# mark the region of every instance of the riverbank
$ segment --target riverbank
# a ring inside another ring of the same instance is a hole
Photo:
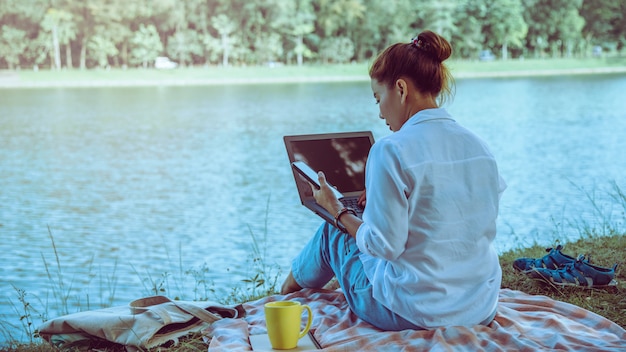
[[[591,263],[599,267],[610,268],[615,264],[619,264],[615,273],[616,286],[604,288],[590,289],[582,287],[560,287],[543,282],[532,280],[513,269],[512,262],[519,257],[540,258],[546,255],[545,246],[536,244],[529,247],[519,247],[500,254],[499,259],[502,270],[502,282],[501,287],[525,292],[529,294],[547,296],[553,299],[575,305],[607,318],[626,329],[626,302],[623,293],[626,288],[626,273],[621,266],[624,261],[624,248],[626,248],[626,233],[624,212],[621,217],[614,218],[609,215],[603,215],[603,221],[596,225],[584,224],[578,229],[580,233],[579,239],[568,242],[566,233],[558,231],[554,233],[549,246],[563,245],[562,253],[571,257],[576,257],[583,253]],[[231,294],[227,297],[206,297],[196,300],[212,300],[227,304],[249,302],[278,293],[280,273],[268,269],[271,258],[264,257],[266,240],[258,242],[255,236],[251,234],[252,240],[255,244],[250,273],[251,277],[233,285]],[[46,351],[51,347],[39,338],[36,329],[43,321],[55,317],[43,312],[48,312],[48,306],[37,309],[31,304],[32,296],[21,289],[19,303],[14,306],[16,314],[20,315],[20,319],[23,329],[21,333],[7,329],[11,324],[0,319],[0,334],[5,334],[5,346],[0,345],[0,351],[19,351],[23,352]],[[64,292],[65,279],[61,273],[62,264],[53,242],[58,272],[45,265],[49,280],[48,286],[55,292],[46,296],[67,300],[71,291]],[[206,350],[206,344],[199,334],[182,339],[178,346],[162,349],[155,348],[149,351],[162,351],[179,352],[195,350],[199,351]],[[626,194],[616,184],[613,196],[617,208],[626,210]],[[154,285],[155,293],[177,298],[169,289],[169,286]],[[194,275],[197,287],[192,292],[199,293],[197,289],[209,282],[203,275]],[[95,308],[82,305],[90,299],[81,300],[81,306],[71,308],[81,311]],[[122,348],[102,348],[101,351],[123,351]],[[26,336],[30,341],[17,340],[14,336]],[[53,304],[47,300],[45,304]]]
[[[102,87],[167,86],[184,86],[254,84],[300,83],[369,81],[367,62],[340,65],[272,66],[226,67],[191,67],[168,70],[144,69],[117,69],[63,70],[59,71],[37,70],[0,71],[0,88]],[[611,58],[579,59],[515,60],[485,62],[473,61],[450,61],[448,64],[455,79],[527,77],[538,76],[556,76],[594,74],[626,74],[626,58],[615,57]]]
[[[514,250],[505,253],[500,256],[500,262],[503,269],[503,278],[502,287],[526,292],[535,295],[545,295],[554,299],[579,306],[612,320],[621,327],[626,328],[626,302],[623,298],[622,292],[626,289],[626,271],[618,270],[616,276],[618,286],[611,289],[587,289],[575,287],[557,287],[531,280],[512,269],[512,262],[515,258],[524,257],[541,257],[546,254],[543,247],[537,245],[532,247]],[[626,233],[614,233],[608,236],[601,236],[590,234],[585,238],[569,243],[564,243],[563,253],[575,256],[579,253],[585,253],[592,256],[593,263],[600,266],[611,267],[614,263],[623,261],[623,250],[626,245]],[[167,348],[154,348],[147,351],[164,351],[177,352],[206,350],[206,344],[203,340],[201,335],[198,334],[183,338],[178,346]],[[0,347],[1,351],[30,352],[49,351],[51,346],[37,339],[29,344],[15,342],[10,346]],[[109,352],[124,351],[122,347],[109,346],[102,346],[100,350]],[[246,297],[244,301],[250,301],[257,298]]]

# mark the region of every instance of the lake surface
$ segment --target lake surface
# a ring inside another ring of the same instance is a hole
[[[255,274],[253,248],[256,243],[275,276],[281,270],[279,282],[288,273],[290,261],[321,223],[299,204],[282,139],[284,135],[339,131],[372,130],[377,140],[390,133],[380,118],[367,81],[358,83],[330,83],[180,87],[0,90],[0,290],[0,342],[9,332],[13,338],[24,338],[17,311],[22,308],[15,288],[26,290],[26,300],[44,316],[52,317],[81,309],[123,304],[157,290],[172,297],[190,299],[223,296]],[[459,122],[484,138],[494,152],[508,187],[502,198],[496,247],[501,252],[517,247],[577,238],[581,227],[622,219],[624,210],[610,196],[614,184],[625,190],[626,137],[626,75],[602,75],[594,76],[457,80],[455,100],[446,106]],[[42,319],[34,315],[30,317],[37,326]]]

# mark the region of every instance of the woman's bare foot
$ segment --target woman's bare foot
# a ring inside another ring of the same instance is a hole
[[[295,280],[293,277],[292,272],[290,271],[281,288],[281,294],[285,295],[286,294],[295,292],[301,290],[302,288]]]

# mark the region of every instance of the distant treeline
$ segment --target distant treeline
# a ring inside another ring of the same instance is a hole
[[[501,59],[521,57],[582,57],[605,52],[619,53],[626,43],[626,1],[604,0],[0,0],[0,69],[43,67],[54,68],[131,67],[152,66],[157,56],[168,56],[180,65],[227,65],[294,64],[326,62],[339,63],[368,60],[380,50],[392,42],[407,42],[421,30],[429,29],[439,33],[451,41],[456,59],[476,59],[481,51],[490,50]]]

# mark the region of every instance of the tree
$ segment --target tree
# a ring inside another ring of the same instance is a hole
[[[493,46],[501,45],[501,49],[502,59],[506,60],[508,57],[508,46],[509,44],[515,47],[523,47],[523,40],[526,36],[528,29],[523,17],[523,8],[520,0],[498,0],[496,1],[489,1],[487,7],[487,19],[486,28],[483,29],[483,33],[485,33],[491,38],[490,43]]]
[[[9,68],[19,67],[32,61],[32,57],[30,48],[33,38],[39,38],[39,25],[44,15],[48,0],[33,0],[29,1],[17,0],[0,0],[0,65],[4,59]]]
[[[334,37],[340,35],[348,35],[353,26],[358,20],[363,18],[366,9],[361,0],[317,0],[312,4],[317,14],[317,25],[322,31],[324,37]]]
[[[486,23],[487,11],[487,6],[484,1],[466,0],[459,1],[458,7],[455,10],[455,30],[451,35],[451,43],[455,52],[453,55],[457,55],[464,58],[471,57],[475,57],[482,50],[485,43],[485,34],[483,31],[483,24]]]
[[[229,55],[232,48],[230,37],[233,32],[235,31],[236,27],[235,23],[227,16],[224,14],[220,14],[212,18],[211,22],[213,26],[218,32],[220,36],[221,42],[221,49],[223,54],[222,65],[227,67],[229,63]]]
[[[27,47],[26,32],[22,30],[5,25],[1,26],[0,43],[0,57],[4,58],[6,61],[10,70],[14,69],[14,67],[19,66],[20,60],[20,54],[21,56]]]
[[[20,29],[26,32],[28,37],[35,37],[39,29],[39,25],[48,7],[49,0],[31,0],[27,1],[21,0],[2,0],[0,3],[0,25],[8,25],[12,27]]]
[[[254,43],[255,48],[257,48],[256,53],[258,59],[262,62],[271,62],[278,61],[282,57],[284,52],[280,35],[275,32],[271,33],[263,34],[261,36],[257,37]]]
[[[159,52],[155,55],[149,58],[148,62],[152,61],[158,56],[162,54],[164,45],[159,36],[159,28],[161,28],[163,18],[168,18],[167,14],[171,12],[172,8],[177,4],[173,1],[167,0],[135,0],[131,1],[117,0],[112,3],[117,10],[113,10],[120,13],[120,18],[116,27],[112,29],[115,33],[117,43],[120,48],[120,54],[123,64],[144,65],[143,61],[137,62],[137,57],[132,57],[132,53],[133,47],[132,40],[143,25],[144,29],[150,27],[154,28],[154,34],[156,34],[156,41],[153,43],[159,42]]]
[[[546,48],[551,48],[552,56],[556,56],[560,51],[563,44],[571,46],[567,49],[569,51],[575,40],[582,38],[582,28],[584,25],[584,20],[579,14],[579,10],[582,5],[582,0],[527,0],[523,3],[525,7],[524,15],[525,20],[528,25],[527,45],[536,51],[535,56],[541,56]]]
[[[207,33],[207,34],[203,35],[201,39],[201,43],[203,44],[205,58],[206,58],[205,64],[207,65],[212,62],[217,62],[219,55],[221,51],[221,43],[220,39],[216,38],[211,35]]]
[[[565,54],[568,58],[573,55],[574,48],[583,40],[582,31],[585,24],[584,18],[579,15],[579,10],[581,5],[580,1],[578,6],[568,8],[559,27],[560,37],[565,46]]]
[[[227,65],[235,63],[256,64],[272,59],[302,64],[309,59],[338,62],[368,60],[389,44],[396,42],[407,42],[419,32],[429,28],[449,39],[453,47],[455,57],[475,57],[480,50],[488,48],[501,50],[503,59],[519,52],[534,51],[536,57],[567,55],[589,52],[590,45],[600,45],[613,51],[622,48],[626,43],[626,1],[603,0],[364,0],[193,0],[0,0],[0,26],[20,30],[1,33],[3,53],[19,49],[19,40],[28,43],[15,62],[15,55],[0,57],[0,66],[12,66],[40,64],[49,58],[52,68],[60,69],[62,60],[68,68],[78,60],[82,69],[95,65],[100,66],[105,51],[107,64],[123,67],[130,62],[134,65],[146,65],[145,57],[155,55],[146,51],[141,42],[148,39],[157,48],[163,49],[183,65],[201,62]],[[148,37],[143,33],[150,25],[154,28]],[[118,50],[105,49],[110,43]]]
[[[418,30],[414,23],[418,20],[417,4],[412,0],[381,1],[377,0],[365,0],[364,5],[367,9],[358,23],[352,31],[352,36],[355,47],[355,53],[357,60],[361,61],[378,54],[382,49],[390,44],[398,42],[408,42],[416,35]]]
[[[130,29],[125,27],[122,21],[122,15],[125,11],[127,1],[121,0],[89,0],[75,1],[65,0],[65,6],[72,14],[77,30],[77,44],[80,54],[80,68],[84,70],[87,66],[88,51],[88,46],[91,46],[90,51],[99,53],[94,57],[90,57],[100,64],[102,50],[106,48],[107,55],[112,57],[117,62],[119,52],[118,45],[122,46],[127,37],[130,37]],[[155,1],[153,7],[157,7],[161,1]],[[115,54],[109,47],[109,43],[115,48]],[[92,40],[97,35],[99,38]]]
[[[354,55],[354,47],[353,43],[351,39],[347,37],[330,37],[323,40],[320,47],[320,55],[325,62],[344,63],[349,62]]]
[[[261,63],[269,61],[286,59],[285,53],[290,53],[293,46],[290,33],[290,21],[289,16],[294,13],[290,9],[297,5],[294,1],[276,0],[262,0],[251,2],[232,2],[231,8],[236,11],[231,11],[230,18],[237,24],[238,30],[233,34],[234,44],[233,53],[237,54],[239,58],[248,63]]]
[[[137,32],[136,31],[130,40],[131,46],[130,59],[133,64],[140,64],[145,68],[147,67],[149,62],[153,61],[157,57],[163,52],[163,45],[160,39],[155,26],[151,25],[146,26],[141,24]]]
[[[93,56],[98,64],[99,67],[103,68],[107,68],[109,65],[109,57],[114,56],[118,54],[118,50],[112,40],[100,34],[95,34],[97,35],[92,36],[90,40],[87,45],[87,48]]]
[[[50,34],[42,31],[40,31],[38,36],[34,39],[27,41],[28,44],[24,56],[27,61],[28,62],[33,64],[34,69],[38,69],[39,65],[43,64],[51,51],[52,51]],[[54,68],[54,64],[52,61],[51,67]]]
[[[596,44],[601,44],[605,42],[615,42],[620,38],[615,36],[614,28],[616,23],[623,20],[623,14],[620,7],[625,7],[622,2],[611,0],[592,0],[594,1],[584,0],[580,12],[581,16],[585,19],[585,25],[583,28],[583,35],[587,40]]]
[[[209,56],[211,56],[207,50],[209,50],[205,42],[206,37],[210,35],[211,27],[209,22],[212,9],[214,5],[214,1],[198,0],[188,0],[187,3],[186,26],[196,32],[196,44],[198,48],[193,50],[199,50],[198,54],[194,51],[192,55],[196,56],[206,64],[210,61]]]
[[[359,24],[364,21],[367,10],[362,0],[317,0],[312,2],[314,10],[317,15],[316,27],[319,38],[319,45],[318,50],[320,57],[323,61],[345,62],[351,60],[355,53],[355,43],[360,40],[354,39],[359,33]],[[352,53],[351,58],[345,58],[346,53]]]
[[[315,16],[310,0],[298,0],[300,1],[286,2],[287,5],[290,5],[285,11],[281,20],[283,21],[279,25],[289,37],[293,38],[294,44],[293,52],[296,56],[296,62],[298,66],[302,66],[304,57],[311,57],[312,53],[305,43],[304,38],[313,32],[315,28],[314,24]]]
[[[185,66],[187,62],[192,63],[192,55],[201,55],[203,51],[203,47],[200,41],[200,37],[197,32],[190,29],[179,30],[173,35],[169,37],[167,51],[170,56],[177,58],[181,66]]]
[[[428,0],[420,3],[416,8],[417,15],[412,25],[413,28],[428,29],[433,31],[445,37],[449,38],[454,31],[454,11],[456,7],[456,1],[452,0]]]
[[[613,24],[613,28],[611,32],[613,35],[612,37],[618,41],[616,49],[620,49],[626,46],[626,4],[624,1],[620,1],[620,10],[619,8],[620,18],[618,19],[613,19],[612,24]]]
[[[61,66],[60,45],[66,45],[66,58],[67,66],[71,68],[72,66],[71,51],[70,41],[76,39],[76,26],[72,21],[72,14],[63,10],[59,10],[54,8],[47,9],[47,11],[41,24],[41,26],[45,31],[50,33],[51,35],[54,58],[55,68],[60,70]]]

